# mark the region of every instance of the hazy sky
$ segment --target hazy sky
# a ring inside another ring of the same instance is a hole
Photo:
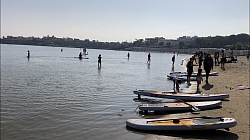
[[[249,34],[249,0],[1,0],[1,36],[23,36],[27,37],[32,36],[37,37],[41,37],[49,35],[53,35],[60,38],[65,37],[103,41],[133,41],[136,39],[142,39],[152,37],[163,37],[167,39],[175,39],[181,36],[206,36],[227,35],[243,33]]]

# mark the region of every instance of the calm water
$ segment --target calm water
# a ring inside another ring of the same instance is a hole
[[[172,81],[167,80],[166,75],[173,71],[185,71],[184,67],[180,65],[180,59],[187,58],[191,56],[183,55],[176,56],[176,62],[173,69],[171,58],[173,54],[151,53],[151,64],[149,67],[146,62],[148,53],[144,52],[130,52],[130,58],[128,61],[126,51],[101,50],[87,49],[89,55],[83,56],[90,58],[80,60],[76,58],[81,50],[78,48],[64,48],[62,53],[59,47],[25,46],[26,45],[1,45],[1,140],[8,140],[16,139],[21,140],[34,140],[43,139],[63,140],[102,139],[116,140],[119,139],[146,139],[157,134],[150,134],[135,132],[128,129],[125,123],[128,118],[148,118],[149,116],[139,115],[138,110],[134,111],[142,101],[134,100],[138,97],[132,91],[138,89],[171,90],[173,85]],[[97,65],[97,58],[100,53],[102,56],[102,66],[100,70]],[[29,49],[31,56],[29,61],[26,56]],[[162,117],[161,115],[153,116],[151,114],[150,118],[158,118]],[[149,101],[162,101],[167,102],[171,100],[159,100],[155,99]]]

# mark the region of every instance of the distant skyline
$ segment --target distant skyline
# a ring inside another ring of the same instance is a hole
[[[53,35],[59,38],[66,37],[82,39],[97,40],[101,42],[114,42],[133,41],[136,39],[141,39],[155,37],[163,37],[167,39],[176,39],[182,36],[197,36],[202,37],[219,35],[224,36],[243,33],[249,34],[249,0],[153,0],[93,0],[94,1],[86,0],[1,0],[1,36],[23,36],[27,37],[32,36],[36,37],[51,36]]]

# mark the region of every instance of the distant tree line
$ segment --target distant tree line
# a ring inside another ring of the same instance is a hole
[[[92,41],[87,40],[89,39],[82,40],[78,39],[66,38],[59,38],[53,37],[55,36],[49,37],[49,36],[41,38],[37,37],[26,37],[18,36],[20,37],[7,36],[9,37],[4,37],[0,39],[1,44],[10,44],[27,45],[44,46],[63,47],[69,47],[84,48],[99,49],[103,49],[120,50],[125,49],[126,46],[123,44],[118,43],[120,42],[99,42],[94,40]]]
[[[189,43],[183,41],[179,41],[178,44],[179,47],[192,48],[225,48],[235,50],[249,50],[250,42],[250,36],[247,34],[240,34],[236,35],[224,36],[220,36],[210,37],[212,36],[204,37],[199,37],[193,40],[193,42],[189,42]],[[153,45],[155,46],[156,45],[160,47],[169,47],[173,48],[176,46],[174,46],[169,42],[168,41],[165,45],[163,42],[159,42],[158,44],[150,44],[150,42],[145,41],[142,39],[136,39],[131,45],[135,47],[149,47]]]
[[[181,48],[223,48],[235,50],[249,50],[250,42],[250,36],[247,34],[239,34],[237,35],[224,36],[220,36],[210,37],[212,36],[204,37],[198,37],[189,42],[174,40],[179,43],[174,45],[169,42],[168,41],[165,45],[164,42],[160,42],[157,44],[151,44],[143,39],[136,39],[135,41],[131,42],[121,42],[123,43],[115,42],[100,42],[93,40],[94,41],[90,41],[87,39],[83,40],[67,38],[59,38],[53,37],[55,36],[49,37],[49,36],[41,38],[37,37],[14,37],[10,36],[1,38],[0,40],[1,44],[8,44],[31,45],[45,46],[66,47],[72,47],[85,48],[102,49],[123,50],[127,47],[153,47],[151,46],[158,47],[174,48],[177,46]]]
[[[247,34],[237,34],[239,35],[222,36],[208,37],[204,37],[195,39],[196,46],[191,46],[193,47],[197,47],[208,48],[228,48],[234,50],[245,50],[250,49],[249,47],[250,43],[250,36]]]

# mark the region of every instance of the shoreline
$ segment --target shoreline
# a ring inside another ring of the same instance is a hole
[[[230,132],[238,135],[238,139],[249,139],[249,97],[250,89],[241,90],[237,90],[235,86],[242,85],[250,85],[249,78],[249,62],[245,56],[237,56],[238,61],[235,63],[225,63],[225,69],[221,69],[221,65],[213,66],[213,70],[210,72],[219,72],[218,76],[209,76],[207,85],[205,81],[207,77],[203,77],[203,81],[200,85],[200,89],[202,94],[229,94],[229,98],[225,100],[222,100],[221,108],[208,110],[200,111],[199,116],[221,116],[236,119],[237,123],[236,127],[230,128]],[[191,86],[186,86],[182,89],[179,90],[182,92],[196,92],[197,85],[197,81],[191,81]],[[198,66],[194,66],[194,72],[198,71]],[[189,60],[185,59],[183,63],[184,63],[183,67]],[[203,65],[202,66],[202,72],[205,72]],[[190,116],[190,114],[186,113],[186,115]]]

